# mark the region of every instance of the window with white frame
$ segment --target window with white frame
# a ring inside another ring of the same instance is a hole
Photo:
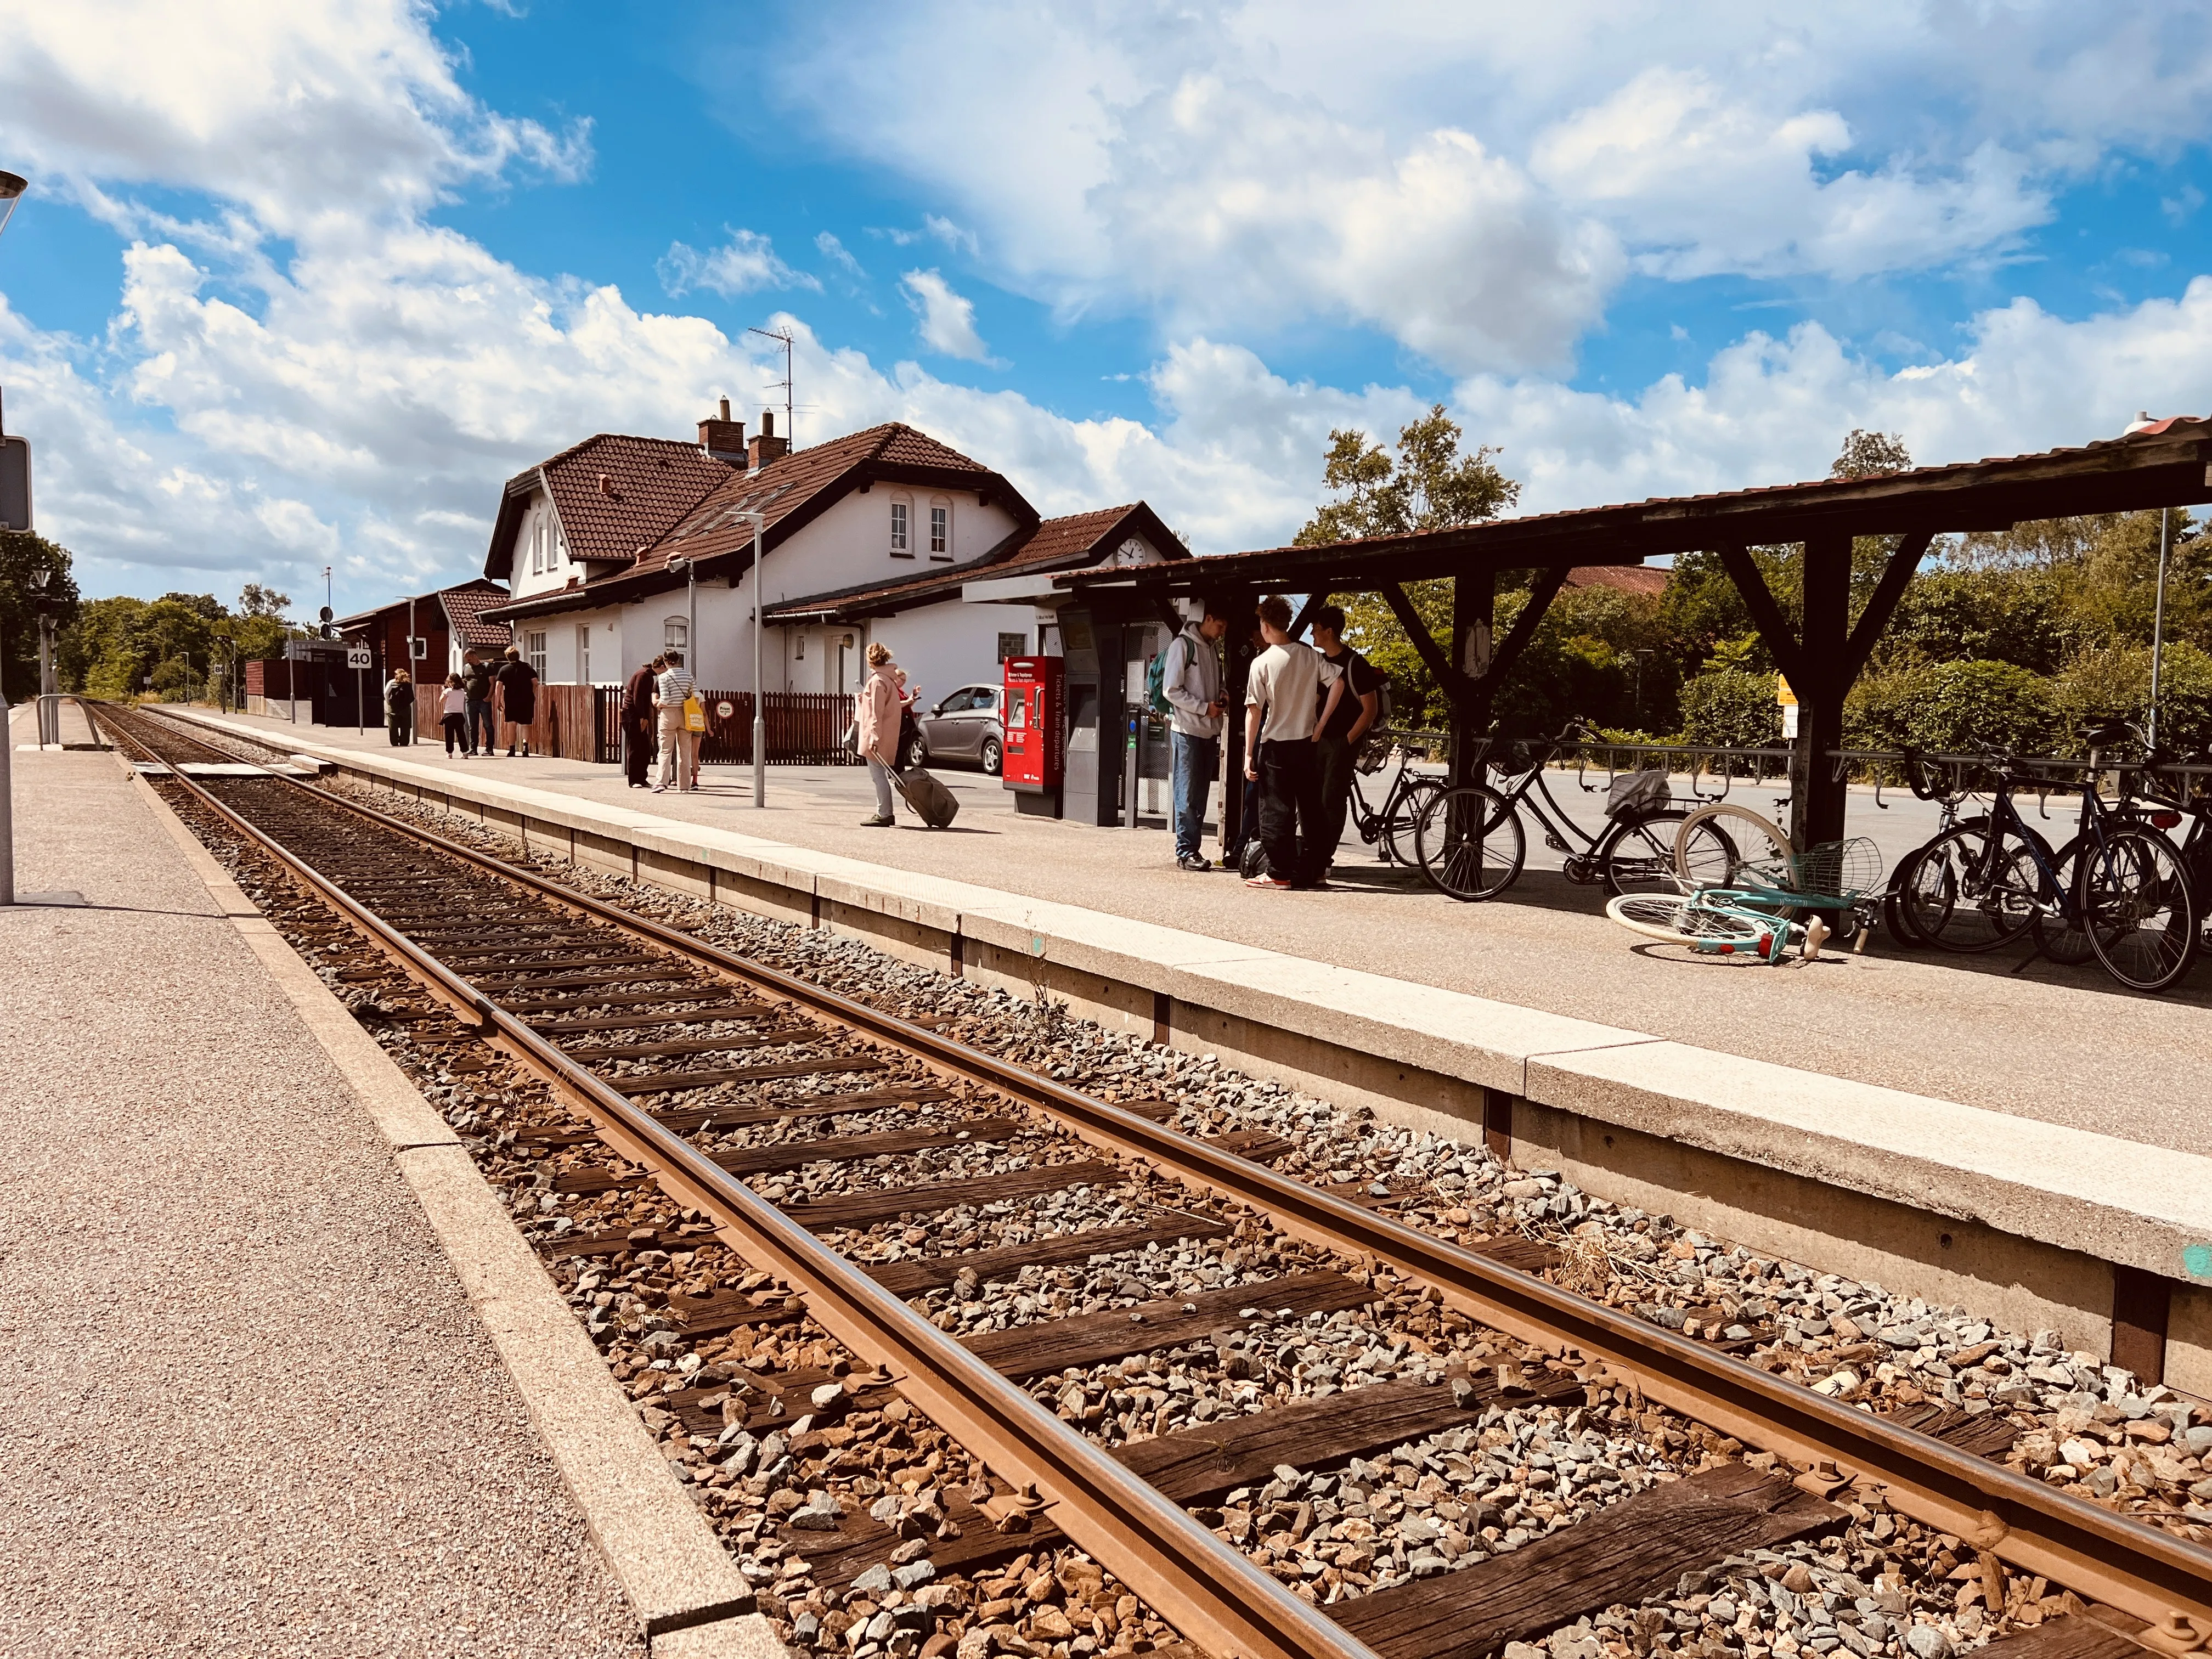
[[[526,655],[530,665],[541,678],[545,676],[547,666],[547,634],[543,631],[534,631],[525,634]]]
[[[890,501],[890,551],[892,557],[908,558],[913,556],[911,533],[912,503],[900,497]]]
[[[577,679],[580,684],[592,684],[590,641],[591,629],[589,624],[577,624],[575,629],[577,663]]]
[[[664,622],[664,649],[689,650],[689,623],[685,617],[669,617]]]
[[[929,553],[932,559],[950,560],[951,556],[951,510],[950,502],[940,499],[933,502],[929,508]]]
[[[531,571],[532,574],[543,574],[544,568],[544,520],[534,515],[530,526]]]

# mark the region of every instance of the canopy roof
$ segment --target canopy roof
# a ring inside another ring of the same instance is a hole
[[[2128,436],[2039,453],[1917,469],[1893,474],[1663,499],[1501,520],[1454,529],[1258,550],[1138,568],[1064,574],[1056,583],[1081,592],[1120,586],[1157,594],[1194,594],[1226,587],[1351,592],[1381,584],[1513,568],[1632,564],[1684,552],[1801,542],[1819,538],[2002,530],[2027,520],[2212,501],[2212,418],[2184,417],[2159,422]]]

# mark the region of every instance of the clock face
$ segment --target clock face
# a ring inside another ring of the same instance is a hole
[[[1147,546],[1139,539],[1133,538],[1122,543],[1112,556],[1111,563],[1118,568],[1144,564],[1151,562],[1152,555]]]

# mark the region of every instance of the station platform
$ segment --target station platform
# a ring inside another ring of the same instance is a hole
[[[1107,830],[1018,816],[998,779],[939,768],[963,808],[949,832],[863,829],[870,786],[857,768],[769,768],[766,810],[753,807],[749,770],[708,768],[701,792],[649,794],[626,787],[618,769],[556,758],[446,758],[440,747],[198,710],[198,718],[334,763],[343,773],[515,833],[532,845],[761,913],[851,932],[890,951],[1151,1036],[1399,1122],[1486,1140],[1527,1167],[1559,1169],[1589,1191],[1681,1218],[1742,1243],[2032,1329],[2045,1328],[2189,1391],[2212,1395],[2212,1158],[2204,1155],[2200,1077],[2212,1043],[2212,969],[2166,998],[2124,995],[2094,970],[1870,950],[1778,969],[1644,947],[1602,916],[1601,894],[1534,865],[1503,900],[1463,906],[1348,846],[1330,891],[1252,892],[1231,876],[1178,871],[1163,829]],[[1854,798],[1854,833],[1874,833],[1893,856],[1929,834],[1911,799]]]
[[[82,905],[0,908],[0,1098],[12,1147],[0,1194],[11,1282],[0,1328],[9,1402],[0,1425],[0,1620],[23,1650],[70,1654],[642,1656],[681,1588],[636,1580],[618,1545],[653,1515],[690,1517],[723,1558],[450,1130],[305,966],[113,753],[39,750],[29,709],[10,720],[19,890],[74,890]],[[591,1363],[560,1377],[564,1333]],[[91,740],[80,711],[67,704],[65,738]],[[641,1493],[625,1507],[605,1495],[628,1480]]]

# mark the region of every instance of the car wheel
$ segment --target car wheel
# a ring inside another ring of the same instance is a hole
[[[927,747],[922,738],[917,735],[909,741],[904,757],[904,766],[908,769],[926,767],[928,758]]]
[[[995,737],[984,739],[980,753],[981,768],[986,775],[999,775],[1002,769],[1002,744]]]

